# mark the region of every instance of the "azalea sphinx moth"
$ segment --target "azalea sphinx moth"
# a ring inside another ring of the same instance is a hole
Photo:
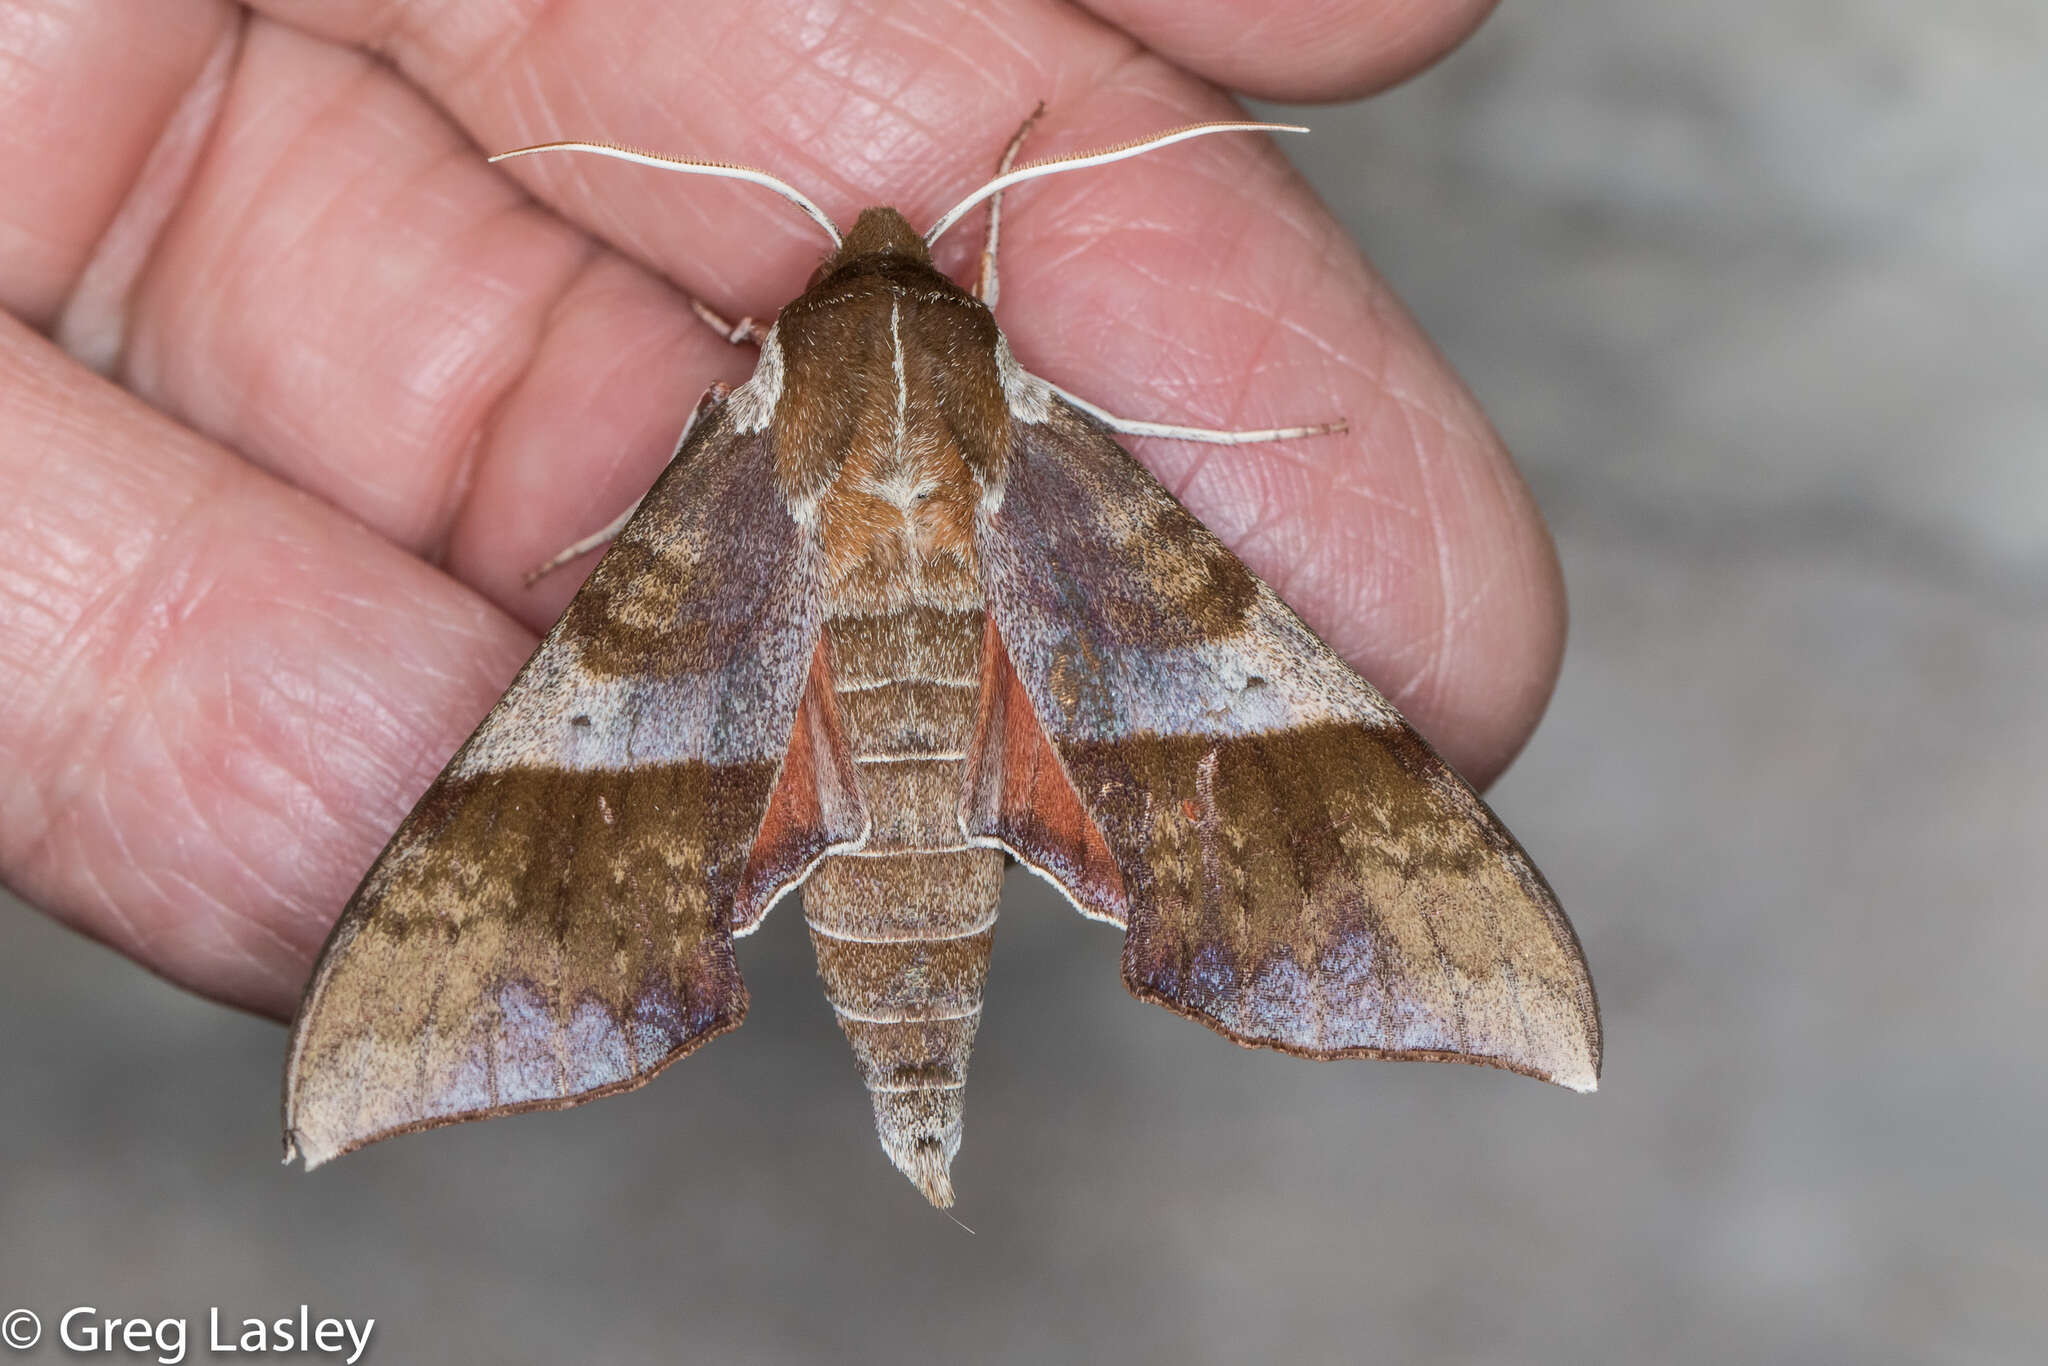
[[[1308,1056],[1476,1061],[1591,1091],[1601,1056],[1597,1009],[1579,946],[1549,887],[1489,809],[1393,709],[1115,442],[1111,430],[1255,441],[1330,429],[1227,434],[1123,423],[1022,370],[993,318],[996,200],[978,290],[962,289],[933,266],[929,244],[972,206],[1031,176],[1098,163],[1235,125],[1197,125],[1109,151],[1008,169],[920,236],[894,209],[868,208],[844,237],[802,194],[762,173],[579,143],[572,148],[767,184],[825,225],[836,249],[770,328],[733,328],[761,348],[750,380],[708,393],[663,472],[528,664],[393,836],[341,915],[311,977],[292,1034],[286,1080],[286,1145],[310,1166],[390,1134],[625,1091],[742,1020],[747,1000],[732,946],[799,884],[825,990],[859,1059],[886,1154],[935,1204],[950,1205],[964,1082],[1008,859],[1049,878],[1084,915],[1126,927],[1121,972],[1129,989],[1241,1042]]]

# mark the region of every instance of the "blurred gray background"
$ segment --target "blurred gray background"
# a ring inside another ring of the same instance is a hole
[[[2038,1362],[2048,1358],[2048,1105],[2040,1053],[2048,1012],[2048,382],[2048,10],[2034,0],[1717,5],[1560,0],[1507,6],[1466,50],[1412,86],[1362,106],[1311,112],[1319,136],[1286,143],[1463,371],[1518,454],[1559,537],[1574,604],[1573,640],[1555,707],[1494,801],[1558,887],[1595,965],[1610,1039],[1603,1091],[1591,1100],[1477,1068],[1308,1064],[1241,1050],[1122,993],[1114,938],[1013,874],[959,1166],[967,1234],[927,1208],[881,1158],[851,1061],[819,992],[798,916],[781,914],[742,949],[755,1006],[746,1028],[632,1097],[386,1144],[309,1178],[275,1165],[281,1030],[186,997],[10,902],[0,919],[0,1305],[192,1317],[329,1313],[378,1318],[375,1360],[531,1362]]]

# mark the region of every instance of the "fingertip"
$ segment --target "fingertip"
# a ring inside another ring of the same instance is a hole
[[[1566,587],[1556,547],[1538,506],[1504,449],[1491,453],[1498,496],[1478,502],[1474,520],[1450,555],[1466,562],[1466,570],[1448,584],[1441,600],[1441,667],[1422,720],[1444,755],[1474,787],[1483,790],[1500,777],[1528,742],[1549,704],[1561,673],[1568,626]]]
[[[1359,98],[1409,78],[1436,62],[1466,39],[1493,9],[1498,0],[1308,0],[1261,7],[1251,13],[1235,0],[1085,0],[1089,8],[1167,58],[1220,85],[1257,98],[1311,102]]]

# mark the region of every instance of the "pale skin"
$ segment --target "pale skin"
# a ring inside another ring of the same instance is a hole
[[[924,225],[987,177],[1020,117],[1047,101],[1026,157],[1057,155],[1236,112],[1208,81],[1280,99],[1361,95],[1414,72],[1461,40],[1487,4],[1341,0],[1247,6],[1222,0],[848,4],[828,23],[813,4],[609,0],[608,4],[158,1],[122,6],[14,0],[0,43],[0,577],[0,877],[27,900],[199,993],[271,1015],[288,1015],[331,920],[395,825],[558,615],[590,559],[527,586],[525,572],[606,524],[646,488],[706,385],[744,379],[754,353],[713,334],[690,306],[765,320],[802,288],[825,244],[799,212],[760,188],[566,156],[486,166],[481,153],[559,137],[597,138],[761,166],[799,186],[843,225],[867,202],[891,203]],[[1211,428],[1266,428],[1344,416],[1349,432],[1276,445],[1222,446],[1133,438],[1133,451],[1477,784],[1495,777],[1530,734],[1555,681],[1565,622],[1556,558],[1534,506],[1477,404],[1271,145],[1232,135],[1019,187],[1004,200],[999,318],[1024,366],[1124,417]],[[939,265],[971,284],[981,263],[980,219],[973,215],[940,244]]]

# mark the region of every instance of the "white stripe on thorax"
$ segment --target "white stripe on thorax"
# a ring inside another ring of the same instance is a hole
[[[905,359],[899,332],[899,301],[892,295],[891,306],[891,337],[893,370],[897,388],[896,407],[895,450],[900,457],[905,448],[907,437],[907,384]]]

